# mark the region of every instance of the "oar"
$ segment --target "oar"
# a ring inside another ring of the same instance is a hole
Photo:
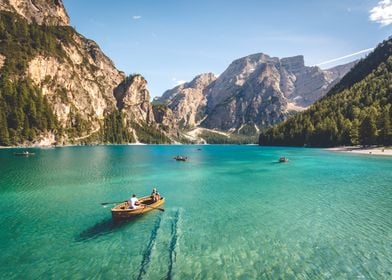
[[[102,206],[110,204],[117,204],[125,202],[128,202],[126,201],[120,201],[118,202],[105,202],[101,203]]]
[[[145,204],[141,204],[143,205],[150,208],[158,210],[164,212],[165,210],[166,209],[155,207],[153,207]]]

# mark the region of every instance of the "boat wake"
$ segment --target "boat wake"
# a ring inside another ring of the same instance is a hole
[[[152,230],[150,240],[144,252],[138,275],[134,278],[139,279],[173,279],[175,265],[178,253],[179,227],[181,219],[181,211],[178,209],[173,211],[168,212],[164,215],[160,216]]]
[[[179,216],[180,218],[179,210],[177,210],[175,214],[173,221],[172,219],[171,232],[171,240],[169,246],[169,267],[167,277],[167,279],[172,279],[173,266],[176,260],[177,252],[176,253],[176,248],[178,236],[178,226]]]
[[[174,219],[172,220],[171,231],[171,238],[169,246],[169,270],[167,273],[167,279],[172,279],[173,267],[174,263],[176,262],[177,254],[176,248],[178,236],[178,228],[177,224],[180,217],[180,212],[178,209],[175,215],[174,214]]]
[[[143,258],[141,263],[141,267],[137,279],[142,279],[142,277],[146,274],[148,266],[151,260],[152,253],[154,245],[155,245],[158,232],[159,229],[161,224],[161,216],[158,216],[157,220],[151,234],[149,242],[145,251],[143,255]]]

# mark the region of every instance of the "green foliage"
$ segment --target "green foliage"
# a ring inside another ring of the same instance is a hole
[[[247,124],[243,126],[242,127],[238,132],[238,134],[248,136],[252,135],[256,135],[257,133],[257,131],[254,125],[248,124]]]
[[[132,127],[135,131],[140,142],[148,144],[167,144],[171,143],[171,141],[164,133],[154,126],[146,124],[139,124],[135,122],[134,121],[131,125]]]
[[[379,144],[384,145],[391,145],[392,138],[391,125],[392,83],[392,39],[383,43],[370,55],[356,67],[325,97],[303,112],[299,113],[283,123],[263,131],[259,138],[259,145],[315,146],[322,147],[345,145],[354,145],[358,144],[367,145]]]
[[[392,135],[391,116],[391,106],[386,106],[383,111],[380,115],[380,119],[379,126],[380,127],[379,136],[380,143],[384,143],[383,144],[388,146],[392,145]]]
[[[392,54],[392,40],[390,39],[383,42],[377,46],[377,48],[364,59],[360,60],[351,71],[344,76],[339,83],[334,86],[328,94],[327,96],[335,94],[341,91],[350,87],[354,84],[362,80],[380,66],[380,64],[385,62]]]
[[[112,143],[119,144],[135,142],[132,134],[130,133],[125,125],[124,116],[122,112],[117,110],[105,116],[103,131],[103,143]]]
[[[31,141],[35,139],[37,134],[47,131],[54,131],[57,127],[57,119],[49,105],[47,98],[43,96],[41,92],[25,75],[28,63],[33,57],[39,54],[46,56],[52,56],[61,60],[66,57],[61,45],[72,42],[73,29],[69,27],[47,26],[42,26],[35,24],[30,24],[24,19],[17,15],[7,12],[0,12],[0,54],[6,57],[6,59],[0,73],[0,145],[16,145],[26,140]]]
[[[374,144],[376,143],[377,135],[377,129],[375,121],[373,116],[371,115],[367,115],[363,120],[360,126],[359,137],[360,135],[360,144],[365,146],[368,145]]]
[[[5,64],[2,70],[2,75],[13,77],[16,75],[24,75],[28,63],[30,59],[39,54],[46,56],[57,57],[61,62],[66,56],[65,52],[62,48],[62,44],[70,44],[73,40],[73,35],[75,31],[71,27],[63,26],[48,26],[44,25],[30,24],[24,19],[19,16],[12,13],[2,11],[0,14],[0,53],[6,56]]]
[[[37,133],[54,130],[57,128],[57,119],[49,105],[47,99],[42,95],[41,91],[34,86],[30,80],[20,80],[16,83],[14,83],[3,76],[0,79],[0,145],[14,145],[22,142],[26,140],[32,141],[36,137]]]
[[[211,144],[253,144],[257,143],[257,137],[255,136],[249,136],[238,134],[231,134],[227,136],[226,136],[222,134],[209,131],[203,131],[200,136],[202,138],[208,143]]]

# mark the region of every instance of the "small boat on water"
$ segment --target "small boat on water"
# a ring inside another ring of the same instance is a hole
[[[181,156],[177,156],[173,158],[177,161],[186,161],[187,159],[187,157]]]
[[[13,154],[16,156],[32,156],[36,154],[31,152],[25,151],[21,152],[17,152]]]
[[[156,209],[163,211],[165,210],[158,207],[164,204],[165,200],[162,196],[158,201],[154,202],[151,197],[152,196],[146,196],[139,199],[141,206],[135,209],[129,209],[129,205],[128,202],[124,202],[115,206],[115,207],[111,209],[112,217],[113,219],[117,220],[126,219],[130,219],[139,216]]]
[[[282,157],[280,158],[279,159],[280,164],[281,163],[287,162],[290,160],[286,157]]]

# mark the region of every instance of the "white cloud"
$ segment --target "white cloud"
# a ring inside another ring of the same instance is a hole
[[[369,17],[371,21],[374,21],[381,24],[381,26],[386,26],[390,24],[392,24],[392,0],[383,0],[378,2],[377,6],[374,7],[369,11],[370,15]]]
[[[143,17],[139,15],[135,15],[131,18],[134,20],[138,20],[142,18]]]
[[[172,78],[172,80],[175,86],[178,86],[185,83],[187,82],[184,80],[177,80],[176,78]]]
[[[184,80],[177,80],[176,83],[177,86],[183,84],[187,82]]]
[[[316,66],[320,66],[325,64],[329,64],[335,62],[348,58],[359,55],[365,53],[367,53],[373,50],[375,48],[369,48],[367,49],[366,49],[350,54],[337,58],[326,61],[316,64]]]

